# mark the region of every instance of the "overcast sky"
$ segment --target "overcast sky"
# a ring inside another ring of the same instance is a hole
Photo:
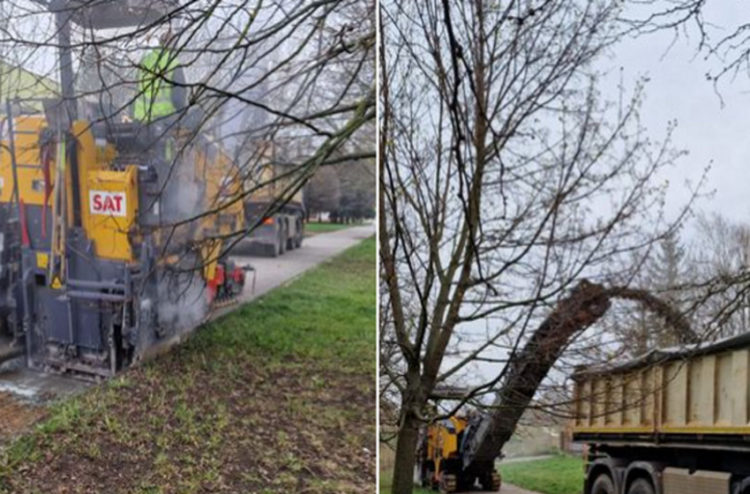
[[[663,138],[668,121],[675,119],[679,122],[674,137],[675,147],[689,151],[669,173],[670,189],[667,207],[673,212],[689,197],[683,186],[687,178],[695,184],[700,178],[705,167],[713,162],[707,189],[717,190],[711,200],[705,200],[700,203],[701,210],[720,212],[733,220],[750,222],[750,141],[746,137],[750,131],[750,78],[746,72],[732,81],[728,79],[719,87],[724,106],[712,83],[706,80],[705,73],[721,66],[718,60],[706,61],[704,54],[696,54],[698,39],[691,30],[687,39],[682,32],[679,39],[669,48],[675,37],[673,31],[627,40],[613,50],[610,57],[601,64],[613,74],[603,91],[616,98],[616,85],[621,66],[625,82],[631,84],[640,75],[647,75],[646,98],[641,114],[645,125],[657,139]],[[738,0],[724,0],[709,3],[706,18],[716,26],[716,37],[721,26],[728,33],[739,19],[748,19],[747,2]]]
[[[712,82],[707,81],[705,75],[710,70],[717,70],[721,65],[718,60],[706,60],[704,54],[697,54],[698,38],[691,31],[688,39],[683,31],[675,42],[674,32],[663,32],[624,41],[600,61],[600,69],[608,73],[601,87],[602,97],[617,102],[621,70],[626,88],[631,89],[640,76],[647,76],[646,97],[641,110],[642,122],[656,141],[664,139],[669,121],[677,120],[678,125],[673,134],[674,147],[689,151],[661,179],[670,181],[666,210],[675,215],[690,197],[684,182],[697,184],[707,166],[711,164],[705,191],[716,190],[712,196],[699,201],[697,208],[706,213],[718,212],[735,221],[750,222],[750,140],[746,137],[750,132],[750,76],[746,74],[733,80],[728,79],[719,87],[720,97]],[[730,31],[738,19],[750,19],[748,13],[740,11],[742,0],[722,0],[721,7],[714,1],[706,18],[717,26],[726,26],[725,31]],[[469,366],[464,375],[472,385],[496,376],[501,368],[495,363],[479,362]],[[483,336],[486,324],[492,327],[492,322],[478,321],[474,324],[462,326],[461,332]],[[457,360],[449,356],[444,364],[446,368]],[[496,349],[492,356],[502,358],[505,352]],[[691,226],[684,235],[690,237]]]

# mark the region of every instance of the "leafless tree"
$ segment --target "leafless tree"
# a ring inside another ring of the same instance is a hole
[[[743,273],[747,272],[750,261],[750,227],[746,224],[731,221],[719,214],[699,215],[696,222],[696,232],[693,249],[690,258],[692,269],[692,279],[687,279],[682,283],[681,290],[688,299],[706,300],[699,305],[695,318],[699,320],[709,320],[721,313],[721,325],[716,327],[716,336],[721,337],[733,336],[750,330],[750,305]],[[696,282],[701,286],[710,280],[716,286],[725,286],[707,298],[700,287],[696,288],[691,285]]]
[[[496,392],[496,418],[489,435],[495,438],[490,449],[501,447],[546,375],[572,341],[604,315],[614,299],[634,300],[656,312],[679,332],[682,343],[697,338],[687,321],[659,298],[631,284],[650,252],[684,217],[666,217],[661,210],[663,189],[654,178],[680,155],[669,146],[669,131],[660,143],[647,136],[638,119],[642,86],[612,105],[598,93],[593,62],[618,39],[621,2],[568,1],[512,2],[497,5],[479,1],[460,3],[439,0],[415,4],[381,2],[382,44],[379,48],[382,110],[380,116],[381,394],[399,401],[393,493],[410,493],[419,426],[437,418],[428,400],[440,398],[440,385],[467,382],[472,386],[464,399],[481,405],[483,394]]]
[[[632,261],[634,265],[641,264],[642,267],[630,283],[656,295],[670,305],[675,310],[685,314],[690,293],[686,288],[692,281],[698,279],[697,274],[689,262],[687,246],[681,239],[680,234],[676,231],[670,233],[651,249],[650,255],[644,260],[634,255]],[[622,356],[635,357],[641,355],[655,348],[677,345],[680,341],[680,335],[675,333],[673,327],[663,324],[660,316],[641,304],[628,303],[613,307],[604,323],[609,325],[604,331],[610,333],[614,339],[622,342]],[[694,314],[685,315],[692,318]]]
[[[716,9],[727,8],[727,4],[718,0],[630,0],[623,3],[623,9],[619,19],[629,34],[647,34],[668,30],[674,33],[675,38],[681,37],[694,40],[696,51],[712,62],[712,66],[706,73],[706,80],[717,85],[723,81],[731,82],[748,73],[750,69],[750,17],[740,15],[732,19],[729,26],[712,19]]]

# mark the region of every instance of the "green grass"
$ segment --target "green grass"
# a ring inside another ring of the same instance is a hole
[[[551,458],[513,463],[499,463],[503,481],[531,491],[547,494],[581,494],[583,485],[583,466],[581,458],[565,455],[559,455]],[[380,494],[391,494],[392,470],[383,470],[380,476]],[[412,494],[434,494],[435,491],[415,487]]]
[[[74,478],[79,492],[241,492],[288,493],[302,489],[311,494],[330,492],[362,492],[374,484],[374,472],[361,463],[363,449],[374,451],[376,260],[374,237],[367,239],[298,278],[200,329],[187,343],[156,360],[137,367],[77,397],[51,407],[45,420],[10,444],[0,455],[0,492],[53,492],[62,478]],[[120,477],[122,469],[130,471],[128,477]]]
[[[329,362],[333,366],[350,365],[356,367],[364,366],[374,374],[375,311],[376,305],[375,238],[371,237],[332,260],[307,273],[297,281],[278,290],[273,291],[256,302],[245,306],[211,324],[207,331],[202,331],[191,342],[193,346],[204,349],[208,346],[218,347],[222,352],[234,353],[239,352],[260,353],[278,358],[307,357]]]
[[[523,462],[500,464],[500,471],[502,475],[503,481],[530,490],[546,494],[580,494],[582,491],[584,474],[582,458],[565,455],[559,455],[552,458]]]
[[[323,233],[336,231],[352,227],[358,224],[342,224],[338,223],[316,222],[309,222],[305,224],[305,231],[312,233]]]

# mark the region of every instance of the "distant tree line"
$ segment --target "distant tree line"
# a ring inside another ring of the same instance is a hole
[[[692,318],[700,326],[697,330],[707,332],[708,339],[728,337],[750,331],[750,297],[745,286],[730,282],[736,273],[743,272],[750,264],[750,225],[729,220],[719,213],[708,215],[699,215],[688,234],[683,231],[676,231],[668,235],[657,244],[643,263],[643,268],[634,280],[634,284],[648,289],[670,303],[676,309]],[[640,308],[623,307],[621,312],[610,320],[613,332],[619,341],[628,342],[620,347],[630,356],[640,355],[652,349],[677,345],[678,341],[671,328],[667,327],[654,315]],[[726,286],[707,299],[705,293],[707,279],[727,280]],[[707,328],[713,323],[714,330]]]
[[[370,160],[361,160],[334,167],[324,167],[318,170],[308,183],[305,190],[305,202],[308,214],[308,219],[319,219],[327,212],[330,222],[343,223],[351,223],[375,217],[375,180],[374,163]]]

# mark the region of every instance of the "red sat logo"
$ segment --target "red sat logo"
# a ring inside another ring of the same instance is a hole
[[[127,207],[126,204],[126,197],[125,193],[119,192],[113,192],[89,190],[90,202],[90,210],[91,214],[100,214],[112,216],[126,216]]]

